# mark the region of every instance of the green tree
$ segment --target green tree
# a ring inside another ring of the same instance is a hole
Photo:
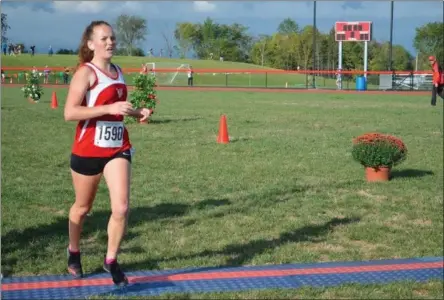
[[[166,25],[165,28],[162,30],[160,32],[165,42],[166,52],[165,56],[167,57],[171,57],[174,49],[173,41],[174,37],[174,31],[171,31]]]
[[[287,45],[286,44],[286,36],[278,33],[274,33],[268,41],[267,50],[268,48],[268,56],[269,66],[275,68],[283,69],[287,66],[285,49]]]
[[[9,24],[8,26],[7,14],[3,13],[1,13],[1,41],[2,43],[6,43],[8,40],[7,36],[7,32],[10,28]]]
[[[416,28],[416,32],[415,37],[413,43],[414,48],[419,52],[428,56],[431,55],[437,56],[435,57],[444,64],[444,22],[432,22]]]
[[[58,50],[57,50],[56,54],[61,55],[71,55],[76,54],[79,52],[75,52],[77,51],[70,49],[62,48]]]
[[[176,26],[174,33],[174,36],[178,44],[178,48],[179,52],[181,58],[185,58],[190,50],[192,49],[194,36],[196,35],[196,26],[193,24],[189,22],[185,22],[183,23],[177,23]]]
[[[131,49],[130,57],[131,56],[141,57],[145,56],[145,54],[142,48],[138,47],[135,47]],[[121,56],[128,55],[127,49],[125,48],[119,48],[115,50],[115,55],[117,55]]]
[[[293,19],[289,18],[285,18],[278,26],[278,30],[277,28],[278,33],[285,35],[288,35],[294,33],[298,33],[299,31],[299,27],[298,25]]]
[[[299,64],[297,52],[299,36],[299,26],[292,18],[286,18],[278,25],[277,32],[278,35],[274,36],[276,41],[280,41],[278,47],[280,49],[279,58],[275,61],[280,61],[279,66],[283,68],[292,70],[297,68],[298,63]]]
[[[312,66],[313,58],[314,58],[313,53],[313,38],[314,28],[310,25],[306,25],[302,30],[299,35],[298,43],[297,48],[297,60],[300,66],[304,69],[308,69]],[[316,31],[318,37],[320,35],[318,31]]]
[[[204,59],[210,59],[211,57],[215,58],[215,51],[216,47],[221,45],[217,45],[217,38],[219,27],[212,19],[208,17],[202,24],[196,24],[196,30],[193,36],[193,46],[196,53],[199,58]]]
[[[140,41],[144,41],[147,33],[147,27],[146,20],[142,18],[137,16],[133,16],[122,14],[117,18],[115,28],[116,26],[116,34],[118,42],[120,47],[126,49],[126,53],[128,56],[132,55],[134,49]]]
[[[333,43],[331,43],[330,38],[330,34],[321,34],[317,38],[318,43],[317,50],[317,65],[320,70],[330,70],[335,69],[334,59],[333,55],[334,51],[337,47],[337,45],[334,41],[334,34],[333,37]],[[337,54],[336,57],[337,59]]]
[[[363,65],[364,65],[363,61],[364,55],[364,43],[362,42],[343,42],[343,48],[342,66],[343,70],[363,70]]]
[[[265,66],[263,65],[267,63],[267,58],[269,42],[271,38],[267,35],[258,35],[260,36],[254,38],[252,47],[251,52],[251,59],[253,63],[258,65]]]
[[[373,71],[385,71],[389,70],[389,50],[390,44],[387,42],[381,44],[376,42],[371,44],[371,50],[372,56],[369,60],[369,69]],[[413,68],[412,62],[413,58],[411,54],[401,45],[392,45],[392,50],[393,70],[412,70]]]
[[[281,41],[281,48],[283,51],[282,57],[283,55],[285,69],[290,70],[295,70],[299,64],[298,60],[297,51],[298,47],[299,37],[297,33],[294,32],[284,36],[283,37]]]
[[[328,35],[327,42],[328,40],[328,64],[330,69],[335,70],[338,68],[338,62],[339,56],[338,58],[339,53],[338,44],[335,39],[335,30],[333,26]]]
[[[250,54],[252,46],[252,37],[247,33],[248,27],[235,23],[230,25],[224,24],[219,24],[210,18],[208,18],[202,23],[193,24],[191,23],[180,23],[176,24],[175,37],[182,51],[182,57],[191,47],[199,59],[218,59],[222,55],[226,61],[240,61],[245,62],[250,60]]]
[[[218,56],[223,56],[225,60],[234,61],[248,61],[250,58],[250,54],[253,43],[253,39],[247,32],[249,28],[238,23],[235,23],[230,25],[218,25],[218,29],[216,38],[219,42],[218,41],[219,46],[214,53]]]

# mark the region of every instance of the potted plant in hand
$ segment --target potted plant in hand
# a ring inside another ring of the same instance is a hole
[[[378,133],[367,133],[353,139],[352,155],[355,160],[365,167],[366,177],[367,181],[371,182],[376,181],[388,181],[390,178],[390,174],[392,167],[399,164],[405,160],[407,156],[407,148],[401,139],[390,135]]]
[[[155,89],[156,85],[156,77],[151,74],[137,74],[134,79],[134,83],[135,89],[131,92],[130,97],[130,101],[132,104],[134,109],[141,108],[146,108],[150,110],[152,115],[158,102],[157,97],[157,93]],[[147,123],[148,121],[139,122],[142,123]]]
[[[38,102],[43,94],[44,94],[43,89],[40,85],[38,73],[36,72],[29,72],[25,74],[26,82],[26,83],[21,89],[24,94],[24,97],[27,98],[30,103],[38,103]]]

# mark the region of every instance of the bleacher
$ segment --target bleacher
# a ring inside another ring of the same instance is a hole
[[[388,74],[383,74],[379,75],[379,89],[382,90],[432,90],[432,74],[422,74],[402,73],[398,73],[394,75]]]

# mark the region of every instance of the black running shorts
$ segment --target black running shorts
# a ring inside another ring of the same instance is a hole
[[[80,174],[85,175],[91,176],[96,175],[102,173],[104,169],[106,164],[113,159],[118,158],[122,158],[126,159],[131,163],[131,150],[125,150],[127,151],[120,152],[115,155],[111,157],[106,158],[90,157],[84,157],[78,156],[74,154],[71,154],[70,166],[72,170]]]

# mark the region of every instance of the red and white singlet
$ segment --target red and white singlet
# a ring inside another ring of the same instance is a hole
[[[80,121],[76,128],[75,139],[72,149],[72,153],[78,156],[85,157],[93,157],[108,158],[113,156],[118,153],[131,149],[128,132],[123,123],[124,117],[120,115],[103,115],[103,116],[91,119]],[[113,65],[117,71],[117,76],[113,78],[106,74],[97,67],[91,63],[85,63],[85,65],[92,69],[95,73],[96,79],[94,83],[87,92],[82,102],[81,106],[94,107],[102,105],[112,104],[118,101],[127,101],[127,87],[125,83],[121,69],[117,66]]]

